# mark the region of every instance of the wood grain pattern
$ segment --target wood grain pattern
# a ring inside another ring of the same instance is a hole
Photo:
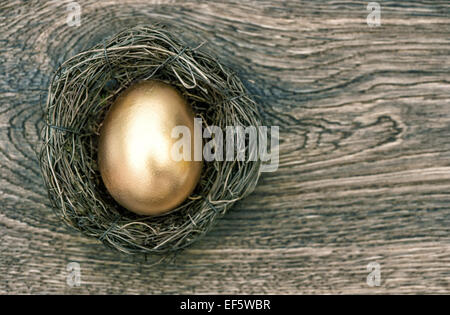
[[[80,27],[66,25],[68,1],[13,1],[1,2],[0,42],[0,293],[276,293],[450,293],[450,81],[450,5],[448,1],[381,1],[381,27],[368,27],[366,1],[222,1],[172,0],[148,1],[140,0],[78,1],[83,11]],[[99,243],[61,225],[51,212],[35,154],[42,122],[39,102],[44,99],[51,74],[62,61],[127,26],[162,21],[183,28],[182,36],[198,43],[204,38],[209,42],[204,47],[238,72],[262,106],[265,125],[280,125],[280,166],[277,172],[264,174],[255,192],[232,209],[206,237],[164,265],[153,266],[139,258],[126,256],[107,250]],[[80,262],[82,286],[71,289],[66,283],[68,262]],[[366,282],[368,262],[381,264],[381,287],[369,287]]]

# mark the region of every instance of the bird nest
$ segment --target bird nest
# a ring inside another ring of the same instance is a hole
[[[217,218],[221,216],[237,201],[251,192],[257,183],[261,165],[259,161],[242,161],[238,160],[205,162],[199,183],[189,198],[174,211],[162,216],[141,216],[124,209],[108,193],[101,178],[97,164],[97,151],[99,130],[106,113],[118,94],[134,83],[142,80],[153,79],[163,81],[176,87],[185,96],[197,116],[203,119],[203,128],[213,125],[223,129],[227,126],[260,126],[260,120],[257,108],[239,78],[234,73],[198,47],[192,48],[176,38],[164,26],[140,26],[122,32],[84,52],[79,53],[62,64],[52,78],[45,107],[45,124],[42,131],[43,144],[40,153],[40,162],[44,180],[55,212],[63,221],[86,235],[101,240],[105,245],[125,253],[168,253],[184,248],[195,241],[209,230]]]

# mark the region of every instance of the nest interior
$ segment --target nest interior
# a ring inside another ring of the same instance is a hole
[[[55,73],[50,84],[45,109],[45,124],[42,132],[43,144],[40,151],[40,165],[49,196],[56,213],[64,222],[89,236],[101,240],[105,245],[125,253],[166,253],[176,251],[189,245],[207,232],[218,217],[222,216],[233,203],[250,193],[256,185],[260,172],[260,161],[221,161],[205,162],[200,182],[189,198],[174,211],[162,216],[152,217],[140,216],[126,210],[112,199],[104,186],[97,167],[97,144],[100,127],[107,111],[121,91],[141,80],[154,79],[166,82],[178,88],[186,98],[197,116],[202,118],[204,126],[213,125],[223,128],[227,126],[260,126],[260,120],[256,104],[249,96],[244,86],[234,72],[220,64],[217,59],[201,51],[200,47],[192,48],[176,38],[164,26],[139,26],[121,32],[86,51],[80,53],[64,62]]]

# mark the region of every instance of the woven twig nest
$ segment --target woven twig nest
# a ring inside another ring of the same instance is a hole
[[[189,198],[174,211],[159,217],[139,216],[125,209],[113,200],[103,184],[97,165],[97,150],[99,130],[106,113],[119,93],[139,80],[154,79],[166,82],[178,88],[192,107],[197,117],[201,117],[205,128],[210,124],[224,128],[228,126],[260,126],[260,121],[256,105],[250,98],[238,77],[214,58],[196,48],[191,48],[174,38],[166,28],[158,26],[131,28],[122,32],[87,51],[81,52],[63,63],[56,72],[50,84],[45,109],[46,123],[42,131],[43,143],[40,155],[41,169],[55,212],[63,221],[87,235],[98,239],[108,246],[126,253],[168,253],[185,247],[196,240],[212,227],[215,220],[226,212],[233,203],[250,193],[256,185],[260,171],[260,161],[215,161],[205,163],[199,184]]]

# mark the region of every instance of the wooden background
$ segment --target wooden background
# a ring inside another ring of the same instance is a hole
[[[368,1],[256,1],[138,0],[78,1],[82,9],[80,27],[66,25],[68,1],[1,1],[0,10],[0,293],[204,293],[277,293],[450,293],[450,3],[446,1],[381,1],[381,27],[369,27],[366,22]],[[280,166],[277,172],[264,174],[255,192],[232,209],[206,237],[164,265],[152,266],[135,257],[129,257],[107,250],[99,242],[68,229],[58,222],[50,209],[34,150],[39,140],[38,131],[41,125],[40,98],[44,99],[52,72],[65,59],[128,26],[162,21],[184,28],[183,37],[209,40],[204,47],[238,72],[262,106],[265,125],[280,125]],[[66,265],[77,261],[81,267],[81,286],[73,289],[66,284]],[[381,267],[381,286],[371,288],[366,282],[369,262],[378,262]]]

